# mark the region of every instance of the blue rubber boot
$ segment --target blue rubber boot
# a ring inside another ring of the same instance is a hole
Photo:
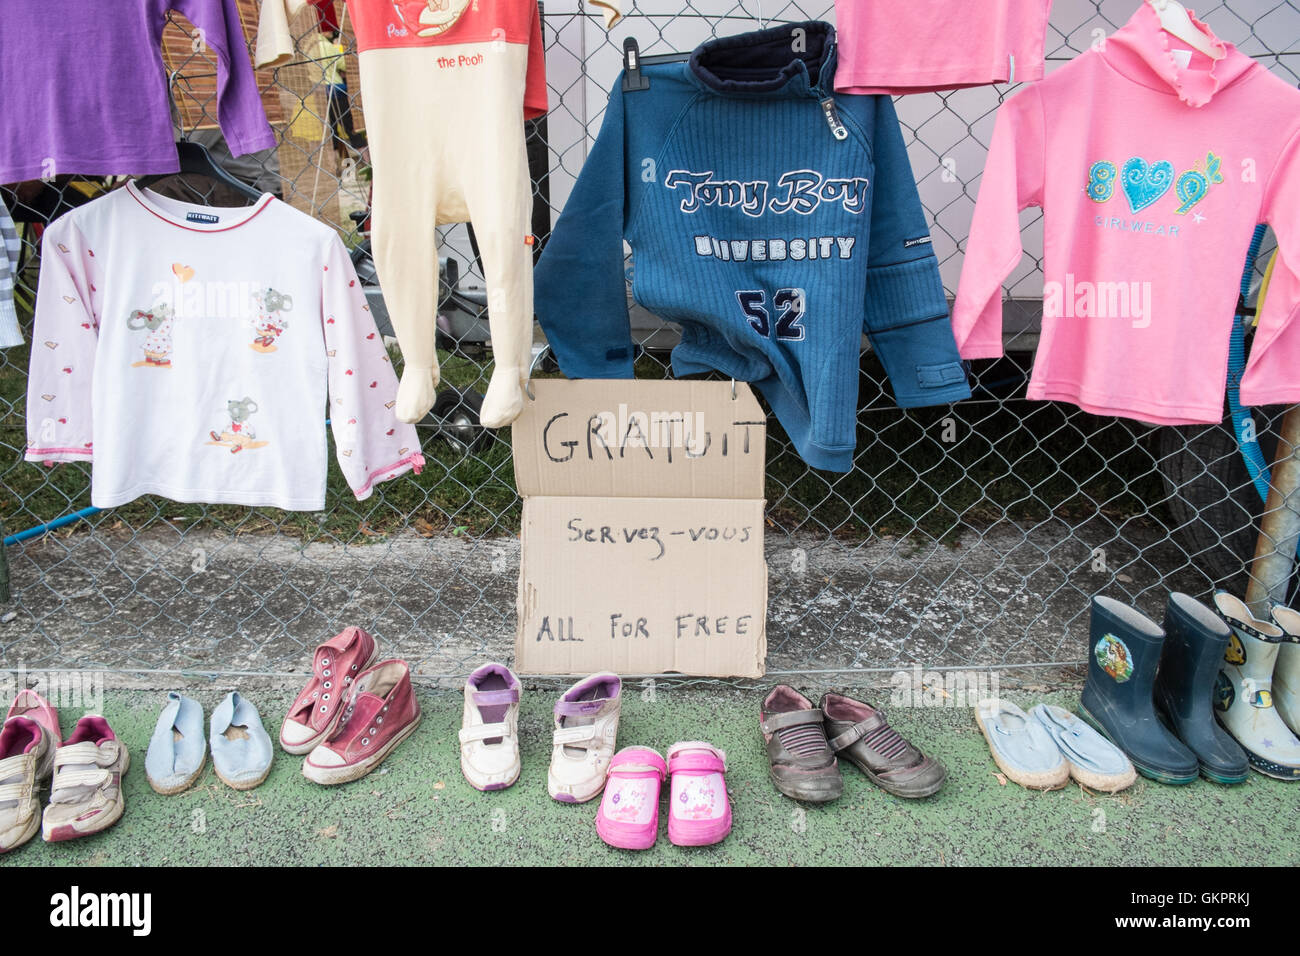
[[[1231,629],[1214,611],[1182,592],[1170,595],[1163,624],[1166,635],[1155,683],[1155,701],[1158,712],[1175,735],[1196,754],[1201,774],[1211,781],[1223,784],[1240,784],[1248,778],[1250,766],[1245,751],[1216,721],[1214,715],[1215,687],[1219,669],[1231,635]]]
[[[1124,751],[1141,775],[1165,784],[1186,784],[1197,780],[1199,769],[1198,757],[1174,736],[1157,717],[1153,696],[1154,684],[1165,635],[1161,628],[1142,613],[1111,598],[1093,597],[1091,612],[1088,679],[1081,700],[1080,715]]]

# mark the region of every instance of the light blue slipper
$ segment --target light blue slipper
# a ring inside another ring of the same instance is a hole
[[[261,784],[269,774],[273,753],[272,741],[264,728],[257,708],[236,692],[230,692],[213,712],[210,723],[210,742],[215,773],[225,783],[236,790],[249,790]]]
[[[206,744],[203,732],[203,711],[199,702],[175,692],[168,692],[167,702],[159,716],[146,755],[146,773],[149,784],[158,794],[171,795],[187,790],[203,771],[206,755]]]
[[[1121,750],[1073,713],[1063,708],[1048,704],[1040,704],[1030,709],[1031,717],[1045,729],[1064,756],[1070,768],[1071,775],[1081,784],[1091,789],[1106,792],[1116,792],[1129,786],[1136,781],[1136,770],[1128,758]]]
[[[993,698],[978,701],[975,711],[976,722],[987,741],[996,764],[1007,778],[1027,788],[1043,790],[1058,789],[1066,785],[1070,776],[1070,767],[1061,751],[1043,726],[1030,718],[1015,704],[1005,700]]]

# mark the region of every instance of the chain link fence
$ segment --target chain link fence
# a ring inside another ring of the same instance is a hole
[[[844,477],[813,471],[801,461],[774,419],[768,419],[769,671],[805,674],[896,669],[912,665],[959,668],[1061,665],[1084,659],[1088,599],[1102,590],[1158,615],[1168,591],[1242,587],[1262,508],[1229,425],[1162,429],[1090,415],[1068,405],[1022,400],[1041,312],[1041,216],[1024,214],[1026,256],[1006,287],[1006,359],[978,365],[974,398],[949,408],[898,411],[874,355],[862,355],[856,468]],[[332,464],[326,512],[179,504],[151,496],[108,511],[89,510],[89,465],[63,464],[51,469],[23,462],[27,346],[0,351],[0,517],[6,529],[11,599],[0,607],[0,666],[277,675],[301,665],[313,646],[349,622],[363,625],[425,677],[456,677],[485,660],[511,658],[520,515],[507,436],[476,427],[476,402],[490,374],[484,286],[470,229],[445,229],[440,331],[445,388],[436,414],[420,426],[426,470],[379,486],[372,499],[358,504]],[[310,6],[293,24],[298,50],[290,62],[257,73],[280,145],[267,153],[230,161],[215,125],[214,62],[179,16],[168,28],[164,52],[181,136],[207,144],[235,175],[337,227],[351,248],[363,281],[375,284],[366,238],[369,174],[353,41],[346,17],[341,20],[349,98],[331,104],[317,19]],[[530,125],[530,154],[537,190],[536,233],[546,236],[594,139],[627,35],[638,38],[643,55],[688,50],[711,35],[737,33],[774,22],[835,18],[831,0],[643,0],[607,35],[599,11],[576,0],[547,0],[544,15],[551,112]],[[896,101],[951,299],[997,107],[1015,86],[909,96]],[[1300,55],[1300,12],[1289,2],[1229,0],[1197,13],[1219,34],[1294,84]],[[63,179],[10,185],[2,193],[22,232],[19,312],[29,339],[42,223],[116,184]],[[1049,72],[1127,20],[1138,0],[1055,0],[1048,37]],[[675,329],[634,307],[639,375],[666,377]],[[210,180],[164,180],[177,198],[218,197]],[[1270,460],[1280,409],[1258,409],[1259,441]],[[251,42],[258,4],[240,0]],[[382,329],[385,323],[378,285],[368,290]],[[541,352],[537,374],[556,374]]]

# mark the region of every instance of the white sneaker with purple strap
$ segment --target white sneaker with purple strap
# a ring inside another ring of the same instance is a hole
[[[584,803],[598,796],[604,788],[610,762],[614,755],[621,707],[621,680],[616,673],[602,672],[587,677],[570,687],[556,704],[554,710],[553,754],[548,775],[548,791],[555,800],[567,803]]]
[[[471,785],[481,791],[502,790],[516,782],[521,772],[518,731],[518,712],[522,687],[516,675],[503,664],[489,663],[475,670],[467,679],[464,689],[464,707],[462,727],[459,733],[462,773]]]

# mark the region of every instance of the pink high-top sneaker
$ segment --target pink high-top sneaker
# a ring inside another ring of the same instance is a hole
[[[314,653],[312,676],[289,710],[280,731],[280,745],[287,752],[293,754],[307,754],[330,735],[336,727],[352,684],[362,672],[372,664],[377,655],[376,644],[372,637],[360,627],[348,627],[336,636],[318,646]]]
[[[353,685],[338,727],[330,737],[313,749],[304,762],[303,773],[311,781],[325,785],[345,783],[367,775],[416,729],[422,716],[410,682],[409,668],[405,661],[390,659],[362,672]]]

